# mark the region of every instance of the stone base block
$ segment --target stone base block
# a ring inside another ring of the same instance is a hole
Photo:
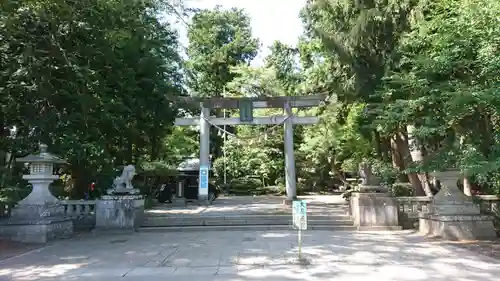
[[[51,240],[71,237],[73,233],[73,224],[71,219],[45,219],[44,221],[34,222],[10,220],[0,223],[0,237],[2,237],[13,241],[25,243],[46,243]]]
[[[351,197],[350,201],[352,217],[355,226],[360,230],[401,230],[402,228],[398,222],[398,205],[388,194],[380,193],[360,193],[354,192]]]
[[[448,240],[488,240],[497,238],[496,232],[493,223],[493,219],[491,216],[483,215],[449,215],[445,216],[439,215],[421,214],[419,217],[419,232],[422,234],[434,237],[439,237]]]
[[[25,220],[34,221],[43,220],[48,217],[61,217],[61,218],[65,216],[65,206],[59,203],[55,203],[53,204],[34,205],[30,204],[20,204],[13,209],[10,217],[14,219],[12,220],[27,221]]]
[[[403,227],[401,226],[357,226],[357,230],[360,231],[396,231],[403,230]]]
[[[138,189],[120,188],[115,188],[113,189],[108,189],[107,192],[108,195],[135,195],[140,193],[140,190]]]
[[[136,231],[142,223],[144,214],[144,198],[140,195],[121,195],[111,196],[104,196],[100,199],[96,201],[96,224],[95,231]]]

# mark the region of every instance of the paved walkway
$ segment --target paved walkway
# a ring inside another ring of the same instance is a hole
[[[305,266],[297,263],[296,232],[247,232],[227,231],[220,232],[135,233],[130,235],[106,236],[84,236],[70,240],[61,241],[42,249],[0,262],[0,280],[26,281],[30,280],[45,281],[118,281],[146,280],[201,281],[219,280],[224,281],[300,281],[349,280],[404,281],[408,280],[461,281],[469,280],[482,281],[500,280],[500,264],[496,260],[476,255],[466,250],[426,241],[419,237],[406,232],[376,233],[311,231],[305,232],[303,252],[310,264]]]
[[[226,197],[222,196],[214,201],[212,205],[206,206],[201,206],[191,203],[186,207],[184,205],[168,204],[159,204],[150,210],[146,210],[146,215],[153,215],[183,217],[181,216],[190,217],[231,216],[257,214],[290,214],[291,210],[290,206],[286,206],[282,204],[285,197],[277,196],[234,196]],[[338,212],[343,206],[347,206],[347,202],[338,195],[315,195],[313,196],[300,196],[300,199],[306,201],[308,205],[308,214]],[[338,208],[332,208],[333,205]],[[342,212],[345,214],[345,210]]]

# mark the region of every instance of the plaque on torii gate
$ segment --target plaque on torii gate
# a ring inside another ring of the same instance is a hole
[[[312,95],[308,96],[289,96],[267,97],[242,98],[230,97],[201,98],[191,97],[182,99],[181,103],[192,105],[198,105],[202,108],[200,116],[191,118],[176,118],[175,125],[184,126],[198,126],[200,133],[200,167],[209,167],[210,133],[210,124],[219,126],[226,125],[273,125],[284,124],[285,171],[286,193],[285,204],[289,204],[297,198],[295,163],[293,137],[293,125],[299,125],[316,124],[319,118],[315,116],[294,116],[292,112],[292,108],[300,108],[317,107],[326,99],[327,95]],[[240,117],[232,118],[219,118],[210,116],[210,109],[240,109]],[[253,117],[253,109],[258,109],[260,108],[281,108],[285,110],[285,115],[258,117]],[[202,186],[200,180],[198,190],[198,199],[206,201],[208,197],[208,190]]]

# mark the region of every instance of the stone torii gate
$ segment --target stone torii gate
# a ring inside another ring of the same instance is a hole
[[[208,173],[210,163],[209,159],[210,147],[210,124],[219,126],[228,125],[273,125],[284,124],[285,171],[286,189],[286,193],[287,197],[284,203],[289,204],[296,199],[296,179],[294,149],[293,136],[293,125],[299,125],[314,124],[318,122],[318,117],[314,116],[304,116],[306,117],[293,116],[292,108],[305,108],[318,106],[326,99],[326,95],[312,95],[310,96],[289,96],[267,97],[243,98],[228,97],[228,98],[219,97],[213,98],[196,98],[192,97],[182,99],[186,104],[197,105],[201,106],[201,115],[193,118],[176,118],[175,125],[184,126],[199,126],[200,136],[200,177]],[[277,116],[253,117],[253,108],[284,108],[285,115]],[[240,114],[239,118],[218,118],[210,116],[210,109],[239,109]],[[207,200],[208,194],[208,188],[202,185],[202,178],[199,178],[199,193],[198,200]],[[206,186],[208,178],[203,181]]]

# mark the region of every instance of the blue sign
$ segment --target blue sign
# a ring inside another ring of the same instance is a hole
[[[293,206],[292,204],[293,210],[293,226],[298,229],[303,230],[307,229],[307,205],[305,201],[299,200],[295,200],[297,201],[293,201]]]
[[[208,195],[208,191],[209,175],[209,169],[206,167],[200,167],[199,182],[199,193],[202,195]]]
[[[307,206],[305,201],[301,200],[295,200],[297,201],[293,201],[293,212],[300,216],[307,216]]]

